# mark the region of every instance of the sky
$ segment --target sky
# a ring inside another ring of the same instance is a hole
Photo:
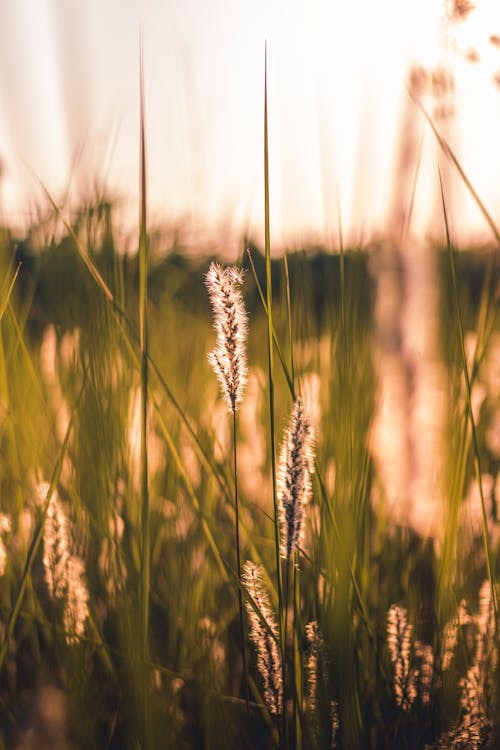
[[[364,242],[388,232],[399,200],[407,204],[417,174],[412,228],[421,233],[441,231],[436,213],[437,167],[441,163],[455,233],[464,238],[489,236],[486,224],[454,173],[442,163],[431,132],[409,99],[405,86],[411,66],[423,66],[432,81],[432,71],[452,72],[453,91],[437,97],[438,86],[428,82],[423,101],[452,146],[476,189],[493,215],[500,213],[500,197],[498,129],[500,122],[500,87],[492,80],[500,70],[500,2],[480,0],[462,22],[445,22],[444,4],[438,0],[349,0],[255,0],[251,3],[237,0],[0,0],[0,212],[12,223],[28,222],[34,204],[45,201],[33,176],[40,178],[57,200],[70,208],[102,186],[119,201],[125,222],[133,223],[137,216],[139,117],[139,37],[143,29],[150,222],[177,222],[229,241],[245,232],[258,240],[263,228],[263,108],[264,46],[267,41],[270,151],[271,231],[275,245],[319,241],[336,245],[340,218],[349,241]],[[449,115],[439,118],[440,107]]]

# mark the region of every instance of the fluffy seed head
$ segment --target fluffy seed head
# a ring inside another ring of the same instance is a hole
[[[52,598],[60,598],[64,596],[66,572],[66,568],[69,556],[69,545],[68,524],[66,515],[58,498],[54,492],[50,501],[44,527],[44,544],[43,563],[45,571],[45,576],[49,591]]]
[[[205,283],[207,287],[214,316],[214,326],[217,336],[216,346],[207,357],[219,380],[226,403],[230,411],[234,413],[238,405],[242,400],[247,377],[246,353],[245,349],[247,337],[247,315],[244,305],[240,287],[243,282],[243,272],[234,267],[223,268],[213,261],[205,277]]]
[[[85,570],[83,561],[75,555],[70,554],[70,545],[69,522],[62,505],[57,495],[53,494],[48,507],[44,530],[44,545],[43,562],[46,580],[51,597],[64,602],[64,613],[63,617],[66,634],[66,639],[69,644],[76,642],[78,636],[83,635],[85,624],[89,614],[88,607],[89,594],[85,581]]]
[[[85,581],[85,568],[82,560],[75,556],[70,556],[67,562],[66,571],[66,582],[64,616],[64,626],[66,633],[66,639],[68,643],[75,643],[79,637],[84,634],[85,623],[89,615],[88,604],[89,595]]]
[[[420,662],[420,666],[417,673],[419,693],[421,700],[424,705],[428,705],[430,702],[432,686],[434,675],[434,655],[431,645],[422,643],[419,641],[415,641],[415,653]]]
[[[280,553],[283,558],[289,559],[298,547],[303,535],[303,520],[304,510],[312,495],[311,474],[314,470],[313,427],[305,411],[303,401],[299,398],[294,402],[289,424],[285,431],[281,454],[278,478],[278,500],[280,517],[281,535]]]
[[[308,644],[308,656],[306,664],[306,672],[307,680],[306,685],[307,705],[309,712],[315,712],[318,701],[318,678],[322,679],[323,675],[318,674],[320,666],[320,661],[324,647],[324,641],[318,625],[317,621],[311,621],[306,625],[305,630],[306,639]]]
[[[408,623],[407,610],[397,605],[392,605],[388,612],[387,623],[387,639],[390,656],[394,669],[394,690],[397,704],[401,706],[405,711],[409,711],[416,696],[415,675],[410,668],[410,655],[411,641],[413,626]]]
[[[283,707],[283,693],[281,652],[277,642],[278,628],[275,618],[271,610],[268,595],[263,589],[261,569],[248,560],[243,567],[242,580],[247,589],[275,638],[273,638],[251,605],[247,600],[246,606],[249,622],[249,636],[257,651],[257,663],[264,685],[264,699],[271,714],[279,716]]]
[[[459,627],[470,623],[471,619],[467,611],[466,599],[462,599],[458,607],[455,615],[445,626],[443,636],[441,659],[441,665],[444,672],[450,667],[458,640],[458,633]]]

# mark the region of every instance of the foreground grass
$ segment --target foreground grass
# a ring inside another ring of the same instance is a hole
[[[206,356],[213,343],[210,307],[202,279],[208,265],[171,254],[150,264],[147,296],[138,307],[138,261],[115,252],[111,216],[104,206],[87,217],[92,233],[74,225],[60,241],[38,247],[16,246],[23,263],[17,279],[12,241],[6,231],[2,240],[0,374],[1,610],[0,730],[3,747],[55,747],[55,736],[61,747],[259,747],[420,748],[441,742],[483,747],[496,731],[496,622],[488,577],[496,586],[498,527],[496,479],[500,465],[498,373],[500,369],[493,286],[481,299],[484,266],[478,256],[454,256],[455,282],[450,271],[448,250],[434,253],[440,309],[421,324],[434,328],[435,347],[422,358],[440,366],[439,386],[405,348],[405,337],[419,336],[406,319],[386,321],[379,309],[384,248],[371,248],[336,256],[293,254],[286,265],[253,251],[242,255],[247,272],[243,295],[249,313],[248,382],[237,423],[240,559],[262,566],[262,587],[282,636],[274,634],[260,594],[250,604],[265,637],[275,640],[283,653],[286,711],[277,716],[269,709],[262,672],[249,639],[246,645],[251,719],[246,716],[238,592],[248,604],[249,587],[237,579],[232,427]],[[313,497],[305,512],[305,533],[293,567],[277,557],[272,463],[274,442],[277,457],[293,402],[300,394],[316,425]],[[429,404],[444,407],[430,482],[443,515],[426,529],[417,505],[431,431],[418,421]],[[396,467],[381,464],[381,414],[402,414],[387,459],[409,457],[407,489],[390,483]],[[388,362],[395,361],[408,393],[380,408]],[[149,583],[145,577],[144,476],[147,461]],[[59,517],[57,555],[49,560],[48,518]],[[138,311],[147,305],[148,341],[141,347]],[[273,398],[270,410],[267,335],[271,341]],[[471,379],[464,388],[462,342]],[[60,597],[54,594],[58,569],[63,581]],[[477,470],[482,478],[482,502],[477,490]],[[370,273],[367,259],[382,258]],[[78,253],[88,253],[87,269]],[[456,304],[464,330],[460,337]]]

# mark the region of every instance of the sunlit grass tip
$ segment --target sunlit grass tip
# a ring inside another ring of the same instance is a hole
[[[234,413],[243,396],[247,378],[246,344],[248,327],[247,316],[240,288],[244,279],[244,272],[233,266],[224,268],[213,261],[205,277],[205,283],[208,290],[214,316],[214,326],[217,336],[216,347],[209,353],[208,358],[220,382],[225,401],[230,411]]]
[[[298,548],[303,536],[303,522],[304,510],[312,496],[311,474],[314,470],[314,432],[311,420],[307,414],[302,400],[298,398],[293,405],[290,420],[285,432],[282,446],[278,476],[278,490],[277,494],[279,507],[281,532],[280,551],[282,557],[288,560]]]

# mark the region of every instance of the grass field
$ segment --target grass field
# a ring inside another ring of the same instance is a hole
[[[241,247],[243,305],[248,312],[248,377],[236,415],[236,428],[206,354],[214,347],[213,316],[204,279],[210,263],[170,253],[150,257],[148,293],[142,299],[139,260],[116,252],[110,207],[90,210],[58,240],[46,241],[50,230],[35,231],[16,244],[5,228],[1,251],[0,430],[0,723],[2,748],[296,748],[362,748],[487,747],[496,734],[497,672],[496,596],[500,443],[500,337],[497,331],[498,281],[489,253],[384,245],[332,255],[296,253],[268,264],[256,248]],[[301,534],[281,559],[276,549],[300,510]],[[238,513],[242,576],[238,581],[233,457],[237,454]],[[301,399],[306,428],[289,426],[293,399]],[[279,523],[279,503],[291,491],[288,523]],[[308,460],[299,458],[307,430],[315,433]],[[292,452],[280,471],[285,426]],[[267,331],[276,333],[270,378]],[[242,604],[245,668],[242,659],[239,590]],[[265,313],[272,292],[272,319]],[[278,487],[273,489],[272,453]]]
[[[264,136],[266,226],[262,253],[247,240],[231,252],[237,264],[225,267],[161,246],[148,234],[144,118],[141,114],[141,201],[137,252],[125,255],[115,243],[112,206],[101,201],[66,222],[53,202],[51,219],[32,226],[21,241],[0,230],[0,745],[18,750],[82,748],[220,748],[341,749],[498,747],[498,555],[500,520],[500,358],[498,249],[455,251],[443,195],[443,246],[438,247],[403,234],[362,248],[290,253],[271,260],[266,115]],[[468,180],[444,141],[438,142],[464,181]],[[498,243],[499,232],[468,184]]]

